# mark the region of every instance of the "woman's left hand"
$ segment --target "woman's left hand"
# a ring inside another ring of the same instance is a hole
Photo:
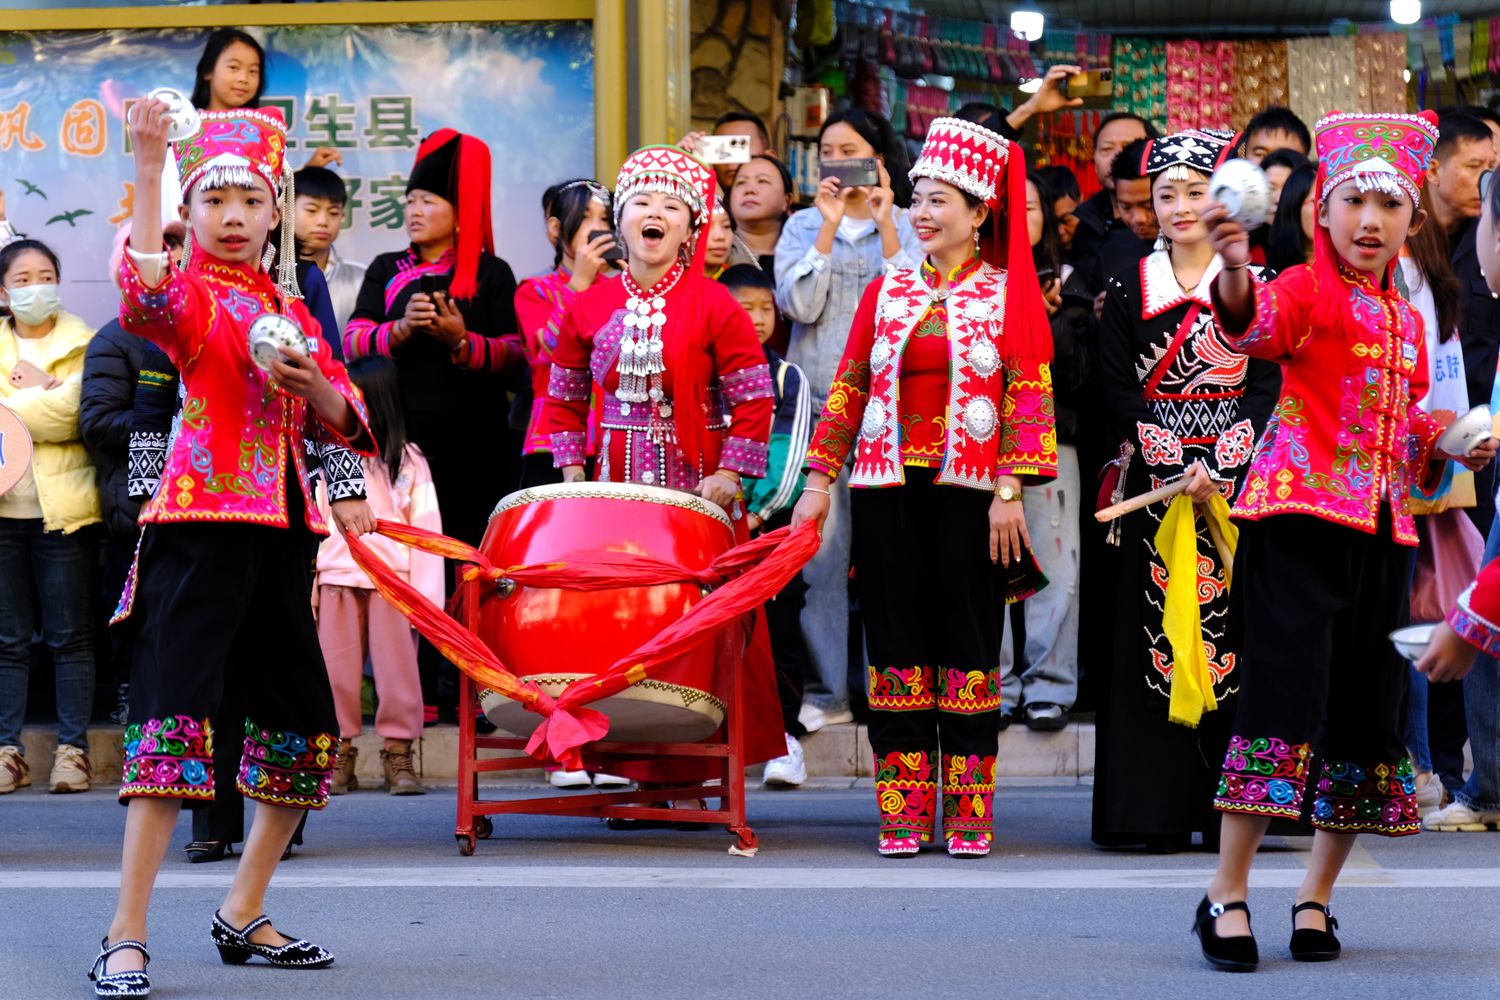
[[[1496,456],[1497,450],[1500,446],[1500,440],[1492,437],[1463,457],[1455,457],[1463,466],[1471,471],[1476,472],[1483,470]]]
[[[1442,683],[1462,680],[1472,670],[1478,650],[1462,638],[1445,622],[1439,622],[1434,629],[1428,648],[1415,664],[1415,669],[1420,673],[1425,674],[1430,682]]]
[[[330,503],[331,513],[342,534],[360,536],[374,532],[376,528],[376,518],[367,500],[350,498]]]
[[[729,477],[718,473],[705,476],[698,486],[697,493],[705,499],[727,509],[734,500],[739,491],[739,484]]]
[[[1026,526],[1023,503],[1019,500],[1005,501],[996,496],[989,508],[989,549],[991,562],[1010,566],[1013,560],[1019,560],[1030,547],[1029,533]]]
[[[1042,288],[1042,293],[1046,309],[1049,316],[1054,316],[1062,305],[1061,283],[1054,277],[1048,281]]]
[[[435,315],[430,331],[432,336],[453,351],[459,350],[463,345],[468,334],[465,320],[460,310],[447,294],[438,291],[434,296]]]

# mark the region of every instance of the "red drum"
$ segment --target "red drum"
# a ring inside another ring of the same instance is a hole
[[[603,551],[639,554],[699,571],[735,544],[729,519],[721,508],[690,493],[643,485],[595,482],[543,486],[513,493],[498,503],[480,549],[498,567],[565,562]],[[478,633],[513,673],[553,696],[607,668],[648,641],[702,600],[705,592],[697,582],[589,591],[518,586],[510,594],[492,594],[481,603]],[[728,672],[721,668],[744,652],[744,631],[726,627],[718,636],[616,695],[588,704],[610,718],[609,739],[691,743],[711,737],[724,722]],[[541,717],[490,689],[480,695],[485,715],[499,728],[525,737],[535,729]]]

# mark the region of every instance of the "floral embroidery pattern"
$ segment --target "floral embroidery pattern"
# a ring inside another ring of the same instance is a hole
[[[161,719],[150,719],[128,726],[124,734],[124,762],[119,797],[123,799],[141,796],[211,801],[214,794],[212,767],[212,728],[209,720],[174,714]]]
[[[1242,420],[1232,425],[1215,443],[1215,464],[1222,470],[1235,468],[1246,463],[1253,453],[1255,442],[1253,427],[1249,420]]]
[[[996,667],[987,670],[952,668],[943,668],[938,671],[940,689],[937,701],[939,711],[968,715],[997,710],[1000,705],[1000,686]]]
[[[925,666],[893,667],[878,668],[872,665],[868,667],[868,686],[869,708],[878,711],[909,711],[935,708],[937,703],[931,668]]]
[[[277,805],[308,809],[321,809],[327,804],[333,759],[334,735],[326,732],[304,737],[300,734],[263,729],[247,718],[243,754],[237,782],[238,789],[247,797]]]
[[[1403,758],[1397,763],[1382,762],[1366,768],[1351,762],[1325,761],[1313,807],[1312,822],[1318,828],[1344,833],[1371,832],[1389,835],[1407,835],[1419,832],[1420,822],[1415,796],[1414,774],[1409,758]]]
[[[943,759],[943,808],[945,837],[959,833],[991,834],[993,827],[993,800],[996,757],[990,756],[944,754]]]
[[[1221,811],[1298,819],[1305,788],[1310,746],[1306,743],[1291,745],[1274,738],[1249,739],[1236,735],[1230,741],[1214,806]]]
[[[937,788],[931,755],[926,752],[894,752],[875,757],[875,786],[881,821],[881,836],[916,837],[923,841],[931,841],[935,822]]]
[[[1137,431],[1141,444],[1141,456],[1148,464],[1162,466],[1181,466],[1183,459],[1182,443],[1176,435],[1159,425],[1137,422]]]

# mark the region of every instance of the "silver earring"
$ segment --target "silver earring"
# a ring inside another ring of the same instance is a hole
[[[980,230],[977,227],[973,232],[973,237],[976,251],[979,249],[981,240]]]
[[[261,262],[263,271],[270,274],[271,265],[275,257],[276,250],[275,245],[268,241],[265,247]]]
[[[193,247],[191,227],[188,227],[182,243],[181,269],[185,271],[191,259]]]

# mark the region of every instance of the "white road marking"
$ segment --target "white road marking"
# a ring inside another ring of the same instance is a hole
[[[493,866],[478,862],[445,867],[393,867],[374,870],[343,868],[308,869],[299,864],[278,872],[274,884],[282,889],[445,888],[756,890],[1057,890],[1202,889],[1212,874],[1210,867],[1165,869],[1064,869],[1000,870],[991,862],[966,861],[937,866],[892,863],[886,866],[858,868],[773,868],[749,860],[727,867],[669,867]],[[1359,868],[1345,870],[1339,888],[1445,889],[1500,888],[1500,868]],[[116,871],[0,871],[0,891],[61,889],[114,890],[119,885]],[[156,883],[159,889],[221,888],[230,884],[233,868],[215,874],[163,872]],[[1293,889],[1302,881],[1304,868],[1261,868],[1252,873],[1252,887]]]

